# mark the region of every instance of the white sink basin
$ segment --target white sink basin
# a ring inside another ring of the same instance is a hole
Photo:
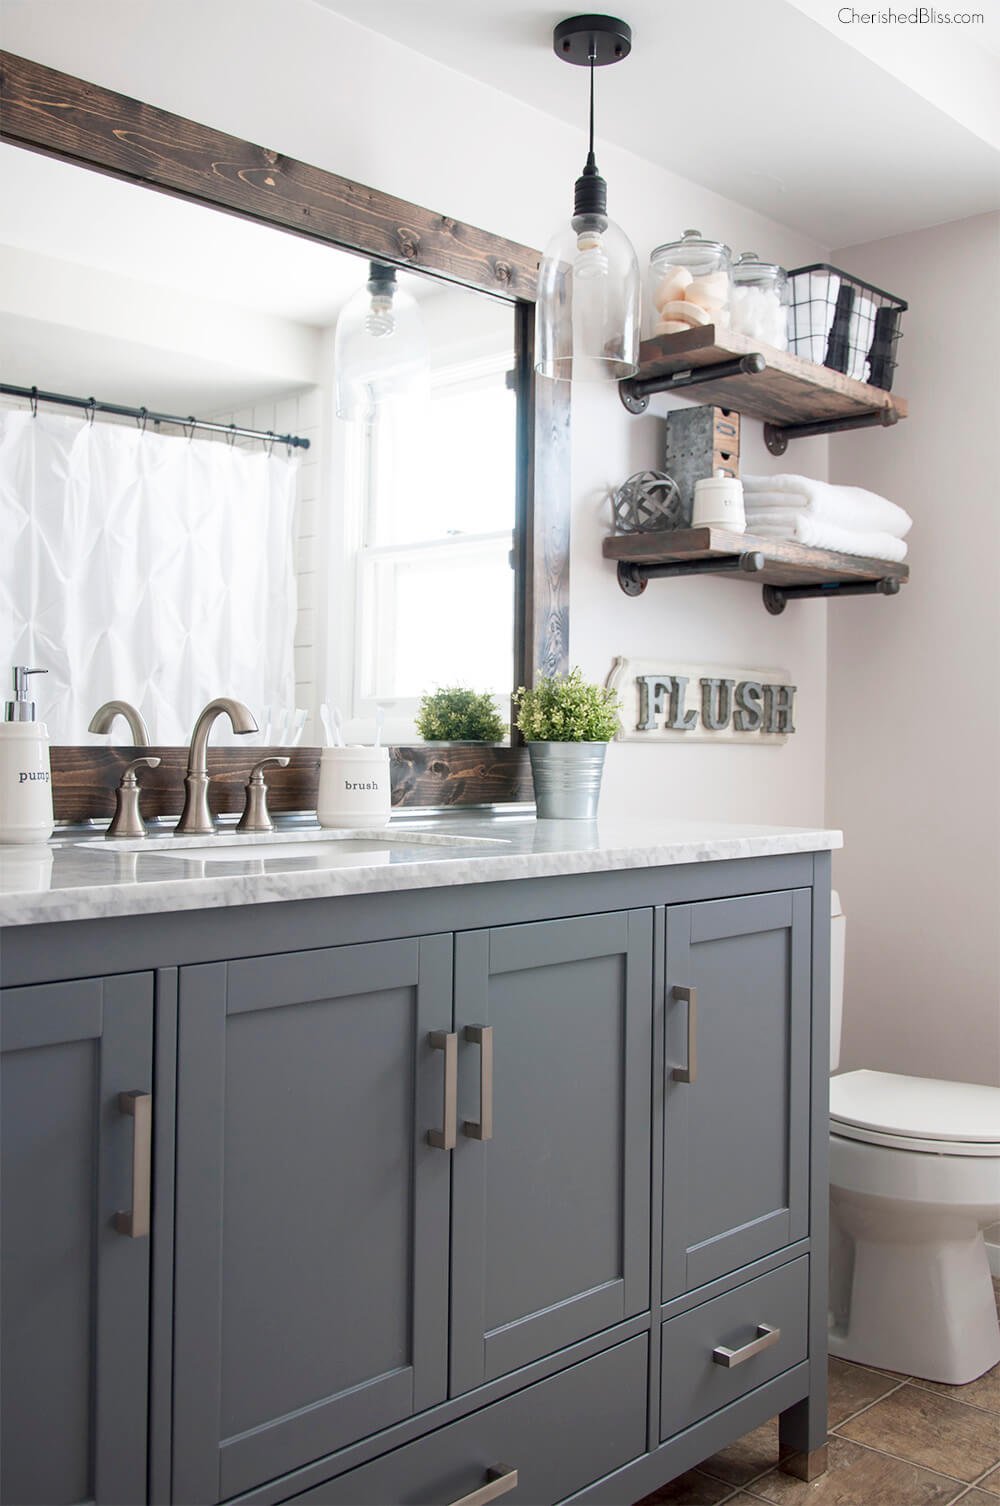
[[[362,831],[309,828],[299,831],[277,831],[272,834],[242,834],[230,831],[211,836],[184,837],[170,836],[118,840],[94,839],[78,844],[83,850],[104,855],[134,854],[152,858],[167,858],[189,863],[210,864],[215,869],[265,862],[286,867],[328,867],[388,863],[394,853],[412,860],[447,856],[452,850],[505,849],[509,840],[400,828]]]

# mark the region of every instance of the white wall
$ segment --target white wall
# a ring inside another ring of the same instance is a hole
[[[572,185],[584,159],[585,91],[577,130],[303,0],[173,0],[170,7],[144,0],[4,0],[4,46],[25,55],[529,244],[542,245],[571,206]],[[654,417],[630,418],[611,387],[575,393],[573,579],[571,597],[571,654],[589,676],[603,679],[615,654],[786,668],[799,688],[799,733],[781,749],[613,747],[603,806],[608,813],[655,808],[679,815],[746,816],[791,823],[819,821],[823,811],[826,671],[825,605],[794,603],[780,619],[767,617],[756,587],[720,579],[652,583],[642,601],[626,600],[599,551],[607,520],[599,502],[608,487],[660,457],[663,424]],[[610,212],[626,227],[644,262],[651,248],[693,224],[728,241],[735,251],[750,247],[792,266],[816,259],[823,248],[622,149],[599,147],[599,160],[610,185]],[[794,464],[824,474],[825,444],[813,442],[796,449]],[[759,425],[746,421],[744,449],[749,464],[766,468]],[[676,135],[678,168],[683,169],[685,125],[664,112],[664,129]],[[627,66],[601,75],[600,90],[628,90]]]
[[[847,830],[847,842],[834,867],[849,925],[843,1068],[866,1066],[943,1078],[1000,1084],[1000,689],[996,672],[1000,637],[1000,491],[997,462],[1000,228],[1000,215],[989,215],[834,253],[834,260],[908,299],[896,386],[910,400],[910,417],[894,431],[838,436],[831,441],[831,479],[869,486],[901,503],[914,517],[910,554],[912,579],[896,600],[868,599],[830,607],[828,821]]]

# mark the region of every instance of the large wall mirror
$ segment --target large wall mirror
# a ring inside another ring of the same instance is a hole
[[[370,738],[378,705],[391,741],[412,742],[419,695],[455,682],[493,693],[506,720],[513,685],[566,663],[567,506],[568,396],[531,376],[531,252],[383,197],[327,175],[32,64],[6,57],[0,165],[0,339],[3,385],[147,411],[139,417],[11,394],[0,395],[0,632],[8,662],[45,666],[50,674],[40,695],[55,743],[88,744],[90,718],[101,701],[121,697],[141,709],[155,745],[185,743],[199,708],[216,693],[234,694],[253,708],[266,743],[321,742],[320,706],[341,707],[350,739]],[[194,415],[217,429],[155,422],[151,414]]]

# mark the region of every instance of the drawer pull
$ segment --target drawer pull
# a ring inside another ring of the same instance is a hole
[[[465,1026],[464,1039],[480,1046],[480,1119],[478,1123],[466,1120],[463,1124],[463,1132],[467,1137],[481,1141],[490,1141],[493,1135],[493,1026]]]
[[[442,1129],[432,1129],[427,1132],[427,1140],[431,1146],[448,1151],[455,1149],[457,1133],[457,1033],[436,1031],[429,1034],[428,1039],[431,1049],[444,1051],[444,1074],[442,1124]]]
[[[150,1234],[151,1213],[152,1099],[149,1093],[131,1091],[118,1094],[118,1110],[133,1118],[133,1136],[131,1178],[131,1211],[118,1211],[113,1219],[116,1231],[130,1238],[145,1238]]]
[[[672,1072],[672,1078],[679,1082],[694,1084],[697,1079],[697,988],[676,986],[672,990],[672,996],[676,1001],[686,1002],[688,1007],[687,1020],[687,1064],[685,1068],[675,1067]]]
[[[714,1362],[726,1368],[734,1368],[778,1343],[781,1337],[781,1329],[765,1324],[758,1324],[756,1338],[744,1346],[735,1350],[724,1346],[715,1347],[712,1356]]]
[[[487,1483],[471,1493],[450,1504],[450,1506],[484,1506],[515,1489],[518,1484],[518,1471],[502,1464],[486,1470]]]

